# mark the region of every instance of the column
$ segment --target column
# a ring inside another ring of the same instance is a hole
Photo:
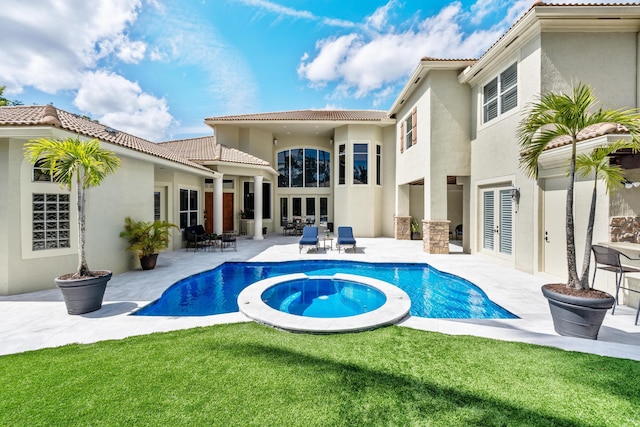
[[[430,221],[422,221],[423,229],[423,251],[430,254],[449,254],[449,231],[450,221],[446,220],[438,221],[432,220]]]
[[[263,203],[263,176],[255,176],[254,181],[254,240],[261,240],[265,238],[262,233]]]
[[[214,177],[214,204],[213,221],[214,233],[219,235],[223,233],[223,174],[216,174]]]

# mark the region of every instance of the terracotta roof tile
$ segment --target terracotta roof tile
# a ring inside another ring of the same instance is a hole
[[[91,138],[95,138],[160,158],[203,170],[210,170],[187,159],[159,144],[122,132],[80,116],[56,108],[50,105],[45,106],[22,106],[0,107],[0,127],[19,126],[52,126],[80,134]]]
[[[246,164],[265,166],[270,166],[270,163],[261,159],[241,151],[221,144],[217,144],[214,136],[196,138],[165,142],[160,144],[184,157],[196,162],[217,161]]]
[[[609,134],[627,134],[628,132],[627,128],[613,123],[601,123],[588,126],[579,133],[577,138],[578,142],[587,140]],[[548,150],[572,144],[570,136],[560,136],[551,141],[545,149]]]
[[[369,110],[299,110],[293,111],[262,113],[213,117],[204,119],[208,121],[380,121],[389,119],[387,111]]]

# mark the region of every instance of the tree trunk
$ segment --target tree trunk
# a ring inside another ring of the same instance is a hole
[[[588,280],[591,256],[591,249],[593,237],[593,232],[595,220],[597,195],[597,174],[594,180],[594,186],[592,194],[589,217],[587,226],[587,230],[584,253],[584,258],[582,271],[580,279],[580,284],[582,289],[588,289],[589,285]]]
[[[572,151],[569,173],[569,182],[567,191],[566,212],[566,231],[568,278],[567,286],[574,288],[580,288],[580,282],[577,271],[575,247],[575,235],[574,210],[574,192],[575,180],[576,158],[576,136],[573,136]]]
[[[87,265],[85,247],[85,221],[86,217],[85,212],[85,189],[82,184],[80,173],[78,173],[77,181],[78,193],[78,199],[77,203],[78,213],[78,264],[76,274],[78,277],[91,276],[92,274]]]

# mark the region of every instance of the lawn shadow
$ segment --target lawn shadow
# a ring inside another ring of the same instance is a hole
[[[500,400],[440,385],[425,378],[407,377],[388,372],[313,356],[299,352],[261,344],[241,344],[224,346],[229,353],[236,357],[247,357],[266,358],[272,363],[282,365],[283,369],[298,365],[304,373],[311,369],[321,375],[337,376],[342,380],[333,384],[333,393],[339,393],[344,397],[339,412],[346,425],[366,425],[370,423],[377,425],[394,425],[407,422],[413,423],[417,420],[428,420],[436,425],[448,419],[457,419],[467,425],[529,425],[584,426],[584,424],[560,417],[525,409]],[[370,403],[378,401],[376,405],[361,403],[366,401]]]

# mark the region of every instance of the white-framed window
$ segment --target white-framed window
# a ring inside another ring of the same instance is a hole
[[[376,185],[382,185],[382,156],[381,145],[377,144],[376,147]]]
[[[179,214],[180,218],[180,228],[185,228],[191,226],[198,225],[198,190],[180,189],[179,202],[180,206],[180,210]]]
[[[517,63],[514,63],[483,87],[483,123],[486,123],[504,113],[511,110],[517,106]]]
[[[32,222],[32,250],[37,251],[51,249],[66,248],[70,248],[70,198],[69,194],[32,193],[32,207],[33,211]]]
[[[412,114],[409,114],[405,120],[404,123],[404,131],[405,129],[404,138],[405,143],[406,141],[406,147],[404,148],[410,148],[413,144],[412,134],[413,132],[413,119]]]
[[[369,167],[368,156],[368,143],[353,143],[353,184],[368,184],[368,171]]]

